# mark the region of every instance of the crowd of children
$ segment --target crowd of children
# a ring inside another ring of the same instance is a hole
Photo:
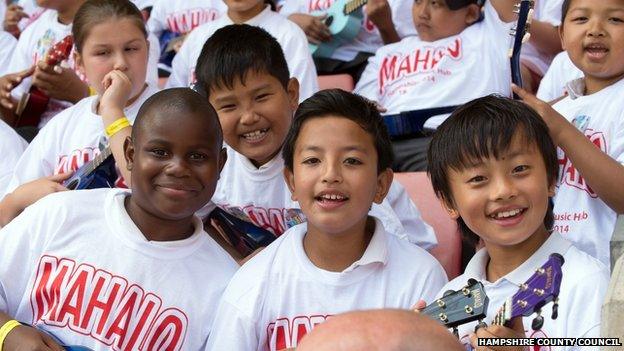
[[[425,345],[482,350],[477,340],[487,338],[600,337],[601,308],[609,281],[611,258],[609,247],[617,216],[624,213],[624,135],[624,0],[541,0],[533,3],[532,38],[525,43],[520,68],[523,86],[511,84],[512,68],[508,56],[518,0],[175,0],[25,0],[0,2],[3,30],[0,34],[0,340],[0,350],[61,350],[71,345],[97,350],[272,350],[316,349],[383,348],[426,349]],[[458,277],[450,276],[429,252],[439,241],[393,172],[427,171],[435,192],[468,246],[477,248]],[[484,322],[462,324],[455,330],[459,343],[417,315],[424,307],[474,280],[481,282],[489,301]],[[552,305],[538,304],[538,317],[504,313],[508,298],[529,288],[537,267],[556,261],[561,286]],[[318,75],[349,73],[355,82],[353,93],[338,89],[319,90]],[[96,189],[71,190],[105,159],[115,164]],[[355,18],[350,40],[342,41],[339,25]],[[382,333],[370,324],[386,318],[398,327]],[[71,47],[64,58],[53,52],[64,39]],[[405,311],[365,312],[335,316],[352,311],[391,308]],[[367,334],[378,339],[338,344]],[[525,350],[490,346],[488,350]],[[329,318],[326,328],[310,333]],[[421,343],[407,334],[420,334]]]

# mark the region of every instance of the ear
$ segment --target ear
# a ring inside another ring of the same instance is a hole
[[[80,53],[76,51],[73,51],[73,56],[75,64],[78,69],[79,73],[83,76],[86,76],[85,72],[83,59]]]
[[[467,6],[465,19],[465,23],[469,26],[478,21],[481,16],[481,9],[478,5],[474,4],[471,4]]]
[[[440,199],[444,208],[452,219],[456,220],[460,217],[459,213],[455,208],[451,201],[447,199]]]
[[[227,160],[227,152],[225,148],[222,148],[219,153],[219,175],[218,180],[220,177],[220,175],[223,168]]]
[[[298,80],[295,78],[290,78],[287,85],[287,91],[289,102],[289,104],[293,112],[297,109],[299,102],[299,90],[300,88]]]
[[[134,160],[134,154],[135,152],[133,143],[132,139],[129,135],[125,140],[123,145],[124,155],[127,165],[126,167],[128,171],[132,171],[133,164]]]
[[[381,172],[377,177],[377,187],[374,199],[372,200],[379,205],[383,201],[387,194],[391,186],[393,179],[393,172],[391,168],[387,168]]]
[[[283,173],[285,181],[291,193],[291,199],[294,201],[298,201],[298,200],[295,194],[295,184],[294,175],[293,171],[288,168],[289,167],[284,167]]]
[[[561,43],[562,48],[564,51],[568,49],[567,48],[565,44],[564,35],[564,27],[563,23],[558,27],[558,31]]]

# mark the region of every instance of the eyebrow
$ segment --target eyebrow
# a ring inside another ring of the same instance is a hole
[[[350,145],[340,148],[340,151],[357,151],[365,153],[366,149],[363,147],[356,145]],[[319,146],[311,145],[307,146],[305,146],[299,150],[301,151],[299,152],[308,151],[319,152],[324,150],[324,148]]]
[[[215,103],[220,103],[227,102],[236,98],[233,94],[229,94],[224,96],[219,97],[215,97]],[[269,87],[270,87],[270,83],[266,83],[264,84],[263,84],[258,87],[251,90],[251,93],[256,93]],[[234,90],[232,89],[228,89],[229,91]]]
[[[107,43],[97,43],[92,46],[94,47],[107,47],[112,45],[108,43]],[[137,38],[123,43],[124,45],[131,44],[135,42],[138,42],[142,40],[141,38]]]

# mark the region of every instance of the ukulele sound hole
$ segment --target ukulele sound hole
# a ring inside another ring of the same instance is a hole
[[[325,25],[329,27],[333,22],[334,19],[333,16],[328,16],[330,17],[327,17],[325,21]]]

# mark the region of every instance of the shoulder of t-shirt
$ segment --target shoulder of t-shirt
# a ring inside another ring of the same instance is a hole
[[[574,246],[570,246],[570,247],[563,256],[565,261],[562,267],[563,277],[568,281],[570,285],[585,284],[592,284],[602,276],[603,279],[609,279],[609,268],[605,266],[602,262]]]
[[[56,216],[54,214],[65,213],[68,218],[74,215],[78,217],[83,213],[94,207],[99,208],[103,208],[103,203],[106,196],[112,191],[120,191],[117,189],[103,188],[105,189],[78,190],[57,192],[47,195],[30,206],[48,216]]]
[[[70,125],[73,119],[85,118],[83,111],[89,111],[91,107],[90,105],[95,97],[93,96],[84,98],[75,104],[67,108],[60,112],[56,115],[39,131],[38,135],[42,134],[45,135],[49,133],[55,133],[55,129],[56,130],[60,128],[64,130],[66,128]]]
[[[408,260],[420,263],[413,268],[421,270],[425,264],[431,267],[435,267],[440,266],[439,262],[429,252],[417,245],[408,241],[408,240],[399,238],[397,235],[393,235],[389,233],[386,233],[386,237],[388,250],[393,250],[389,253],[389,257],[393,257],[400,260]]]

